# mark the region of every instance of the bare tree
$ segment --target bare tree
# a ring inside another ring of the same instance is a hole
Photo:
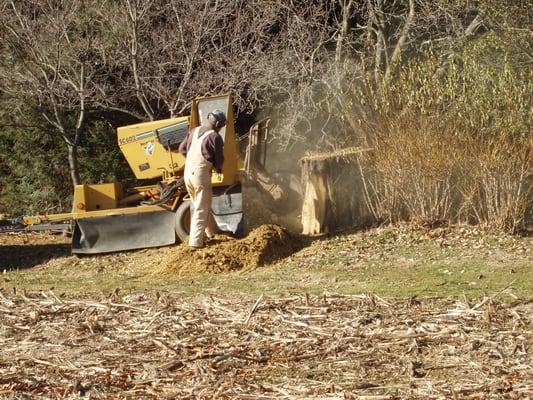
[[[81,182],[78,165],[78,148],[89,108],[98,92],[96,86],[102,72],[102,64],[106,57],[98,40],[98,26],[94,11],[106,4],[101,1],[64,0],[22,1],[4,0],[1,4],[1,48],[3,56],[0,67],[1,90],[13,106],[37,102],[43,116],[65,142],[68,150],[68,163],[73,185]]]
[[[117,79],[125,100],[134,98],[147,119],[185,113],[191,99],[199,95],[228,91],[234,93],[239,109],[251,112],[258,107],[276,103],[271,97],[292,96],[294,85],[312,77],[321,66],[318,62],[321,48],[334,36],[326,23],[328,10],[319,2],[264,0],[228,0],[224,1],[192,0],[152,1],[121,0],[111,13],[102,14],[115,47],[114,70],[120,73]]]
[[[135,115],[135,107],[131,107],[132,99],[138,106],[137,110],[142,112],[141,118],[152,119],[180,114],[187,109],[189,100],[196,95],[214,90],[205,90],[205,82],[198,82],[197,78],[218,59],[213,43],[221,29],[220,22],[226,14],[234,11],[234,1],[223,2],[198,0],[187,1],[181,0],[164,1],[160,0],[120,0],[112,6],[112,13],[105,9],[101,16],[107,27],[113,46],[115,64],[112,69],[123,103],[114,107]]]
[[[146,39],[152,35],[153,19],[159,14],[164,16],[164,10],[157,11],[163,3],[152,0],[120,0],[115,3],[109,4],[107,8],[101,10],[99,17],[105,26],[109,36],[113,57],[109,73],[113,76],[115,90],[117,95],[110,98],[103,98],[100,107],[127,113],[139,119],[145,119],[154,120],[157,112],[151,100],[148,86],[145,81],[145,76],[147,69],[147,63],[153,64],[159,62],[159,59],[151,59],[150,50],[157,51],[158,47],[151,49],[146,44]],[[132,106],[133,101],[138,107]]]
[[[89,1],[75,0],[66,7],[66,1],[2,0],[6,24],[2,30],[8,54],[34,47],[35,52],[25,51],[12,64],[37,83],[31,87],[41,87],[39,101],[53,111],[46,116],[57,127],[67,131],[61,110],[76,113],[81,127],[89,107],[128,113],[138,119],[153,119],[186,113],[191,99],[199,95],[226,92],[233,92],[239,109],[252,114],[262,107],[269,107],[279,118],[278,129],[285,144],[311,135],[322,145],[336,147],[351,139],[350,135],[370,120],[364,94],[356,94],[367,72],[371,71],[376,86],[392,81],[402,60],[427,46],[443,42],[449,37],[467,37],[477,32],[483,19],[475,15],[461,16],[444,3],[425,0],[332,0],[328,1],[282,0],[93,0]],[[71,149],[75,149],[77,127],[63,135]],[[9,67],[2,70],[15,81]],[[37,10],[37,18],[29,17],[30,10]],[[24,57],[32,62],[18,63]]]
[[[392,74],[399,62],[403,51],[407,44],[409,36],[415,22],[415,0],[410,0],[400,2],[388,2],[385,0],[367,0],[368,26],[374,37],[373,43],[374,51],[374,79],[378,85],[382,80],[386,83],[390,80]]]

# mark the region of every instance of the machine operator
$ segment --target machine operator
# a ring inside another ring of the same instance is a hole
[[[221,174],[224,160],[223,151],[224,141],[219,133],[226,123],[226,114],[219,110],[214,110],[208,114],[206,121],[201,125],[191,130],[186,139],[180,144],[179,152],[186,157],[184,176],[186,188],[191,200],[191,224],[188,244],[190,248],[196,249],[205,247],[205,239],[211,237],[216,233],[217,225],[211,212],[212,192],[211,174],[213,170]]]

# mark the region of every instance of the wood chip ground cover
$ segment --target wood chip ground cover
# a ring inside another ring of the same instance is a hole
[[[476,302],[429,300],[386,300],[372,295],[342,296],[338,295],[246,298],[221,298],[209,296],[188,300],[171,293],[134,294],[123,297],[61,297],[54,292],[16,293],[0,291],[0,397],[5,398],[101,399],[116,398],[161,398],[198,399],[225,398],[258,399],[527,399],[533,392],[532,323],[533,302],[525,301],[503,304],[494,297]]]
[[[278,226],[270,225],[262,225],[254,230],[243,239],[236,240],[228,237],[218,236],[207,245],[205,249],[192,250],[185,246],[176,246],[171,252],[167,261],[154,271],[154,274],[169,275],[186,275],[200,272],[219,273],[240,270],[251,270],[268,263],[282,259],[292,254],[300,247],[297,239],[293,237],[284,229]]]
[[[268,225],[240,241],[219,238],[210,248],[190,254],[181,246],[78,258],[69,254],[68,238],[43,234],[0,235],[0,260],[3,273],[0,288],[0,399],[212,398],[272,399],[531,399],[533,390],[531,265],[533,238],[502,235],[471,227],[448,227],[424,229],[401,226],[315,238],[308,244],[287,237],[284,231]],[[412,294],[395,298],[381,298],[374,294],[340,295],[339,290],[348,290],[370,273],[377,281],[400,282],[415,270],[445,297],[452,287],[442,283],[460,277],[463,283],[489,282],[487,291],[477,290],[477,297],[468,299],[457,293],[445,298],[418,298]],[[72,289],[59,283],[77,281]],[[197,290],[189,293],[186,287],[198,284]],[[141,286],[127,287],[131,280]],[[58,284],[63,289],[49,290]],[[190,264],[192,257],[202,259]]]

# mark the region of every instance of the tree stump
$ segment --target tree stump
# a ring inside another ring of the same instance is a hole
[[[303,200],[301,217],[303,234],[311,235],[328,233],[351,226],[368,223],[370,213],[367,208],[358,170],[357,161],[358,155],[370,149],[354,148],[348,148],[329,153],[322,153],[308,154],[300,160],[303,194]]]

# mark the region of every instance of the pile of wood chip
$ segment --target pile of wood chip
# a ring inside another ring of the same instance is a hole
[[[240,270],[248,271],[287,257],[303,246],[303,241],[291,235],[284,229],[275,225],[262,225],[251,232],[245,237],[241,239],[219,236],[210,242],[204,249],[192,250],[186,245],[176,246],[171,250],[166,261],[153,271],[154,275],[183,275],[199,273],[221,273]]]
[[[233,398],[248,399],[501,399],[526,399],[533,392],[532,324],[533,302],[501,303],[491,296],[476,304],[438,300],[386,300],[373,295],[341,296],[334,295],[247,299],[206,297],[199,299],[183,298],[176,294],[155,293],[80,299],[51,292],[20,293],[0,292],[0,397],[30,398],[168,398],[191,399]]]

